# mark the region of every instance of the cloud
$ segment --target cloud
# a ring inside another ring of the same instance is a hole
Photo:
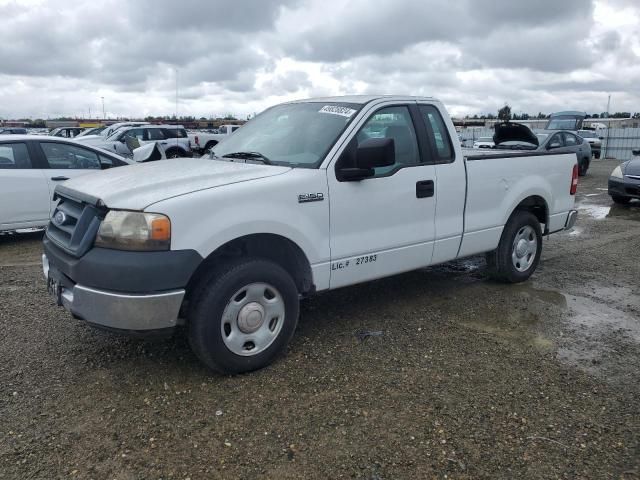
[[[561,109],[602,110],[602,99],[612,92],[612,109],[636,111],[640,102],[640,5],[634,0],[539,0],[530,3],[507,0],[446,2],[439,0],[241,0],[234,1],[156,0],[89,0],[25,3],[0,0],[0,15],[4,20],[0,35],[0,117],[77,115],[101,110],[100,97],[104,96],[109,114],[131,117],[175,112],[176,71],[179,89],[179,113],[198,116],[232,112],[240,116],[259,111],[274,103],[300,97],[357,93],[401,93],[440,97],[455,114],[495,111],[507,101],[518,110],[534,112]]]

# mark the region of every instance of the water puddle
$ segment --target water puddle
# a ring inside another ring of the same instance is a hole
[[[612,206],[605,206],[585,203],[581,203],[576,206],[580,211],[585,213],[589,216],[597,220],[601,220],[606,218],[610,212]]]
[[[640,316],[631,307],[640,304],[640,296],[626,288],[596,287],[592,289],[594,298],[572,295],[552,290],[537,289],[526,284],[509,287],[500,305],[481,305],[481,310],[487,310],[487,315],[475,315],[472,320],[462,323],[466,326],[494,336],[507,342],[532,347],[544,353],[553,353],[560,362],[595,375],[604,375],[610,379],[619,379],[630,373],[629,365],[640,364]],[[618,305],[626,311],[613,307]]]

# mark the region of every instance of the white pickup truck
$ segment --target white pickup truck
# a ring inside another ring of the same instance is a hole
[[[242,125],[222,125],[217,129],[219,133],[199,132],[189,132],[188,137],[191,142],[192,148],[196,153],[204,153],[208,151],[230,135],[239,129]]]
[[[268,365],[285,348],[296,328],[301,297],[485,252],[491,273],[506,282],[523,282],[536,270],[542,247],[542,236],[572,227],[577,214],[573,208],[578,176],[575,154],[483,151],[463,156],[453,125],[442,104],[433,98],[390,96],[351,96],[282,103],[265,111],[212,151],[210,159],[184,159],[140,164],[89,175],[56,187],[59,202],[44,238],[43,268],[53,297],[76,317],[103,328],[135,333],[165,331],[184,324],[194,353],[210,368],[231,373],[250,371]]]

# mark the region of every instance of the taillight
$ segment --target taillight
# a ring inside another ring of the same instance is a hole
[[[578,166],[576,163],[573,167],[572,178],[570,190],[570,195],[575,195],[577,190],[578,182]]]
[[[199,137],[197,136],[195,136],[195,144],[198,145],[199,145]]]

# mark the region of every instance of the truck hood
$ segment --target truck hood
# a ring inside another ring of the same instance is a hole
[[[535,146],[539,146],[539,141],[537,137],[529,127],[522,124],[510,122],[505,122],[501,123],[497,123],[494,128],[496,130],[493,138],[496,145],[509,141],[524,142],[531,144]]]
[[[142,210],[154,203],[170,198],[201,190],[283,174],[292,169],[287,167],[203,159],[178,158],[113,168],[103,171],[81,176],[67,181],[56,188],[56,192],[83,201],[96,205],[103,205],[110,208],[121,209]]]

